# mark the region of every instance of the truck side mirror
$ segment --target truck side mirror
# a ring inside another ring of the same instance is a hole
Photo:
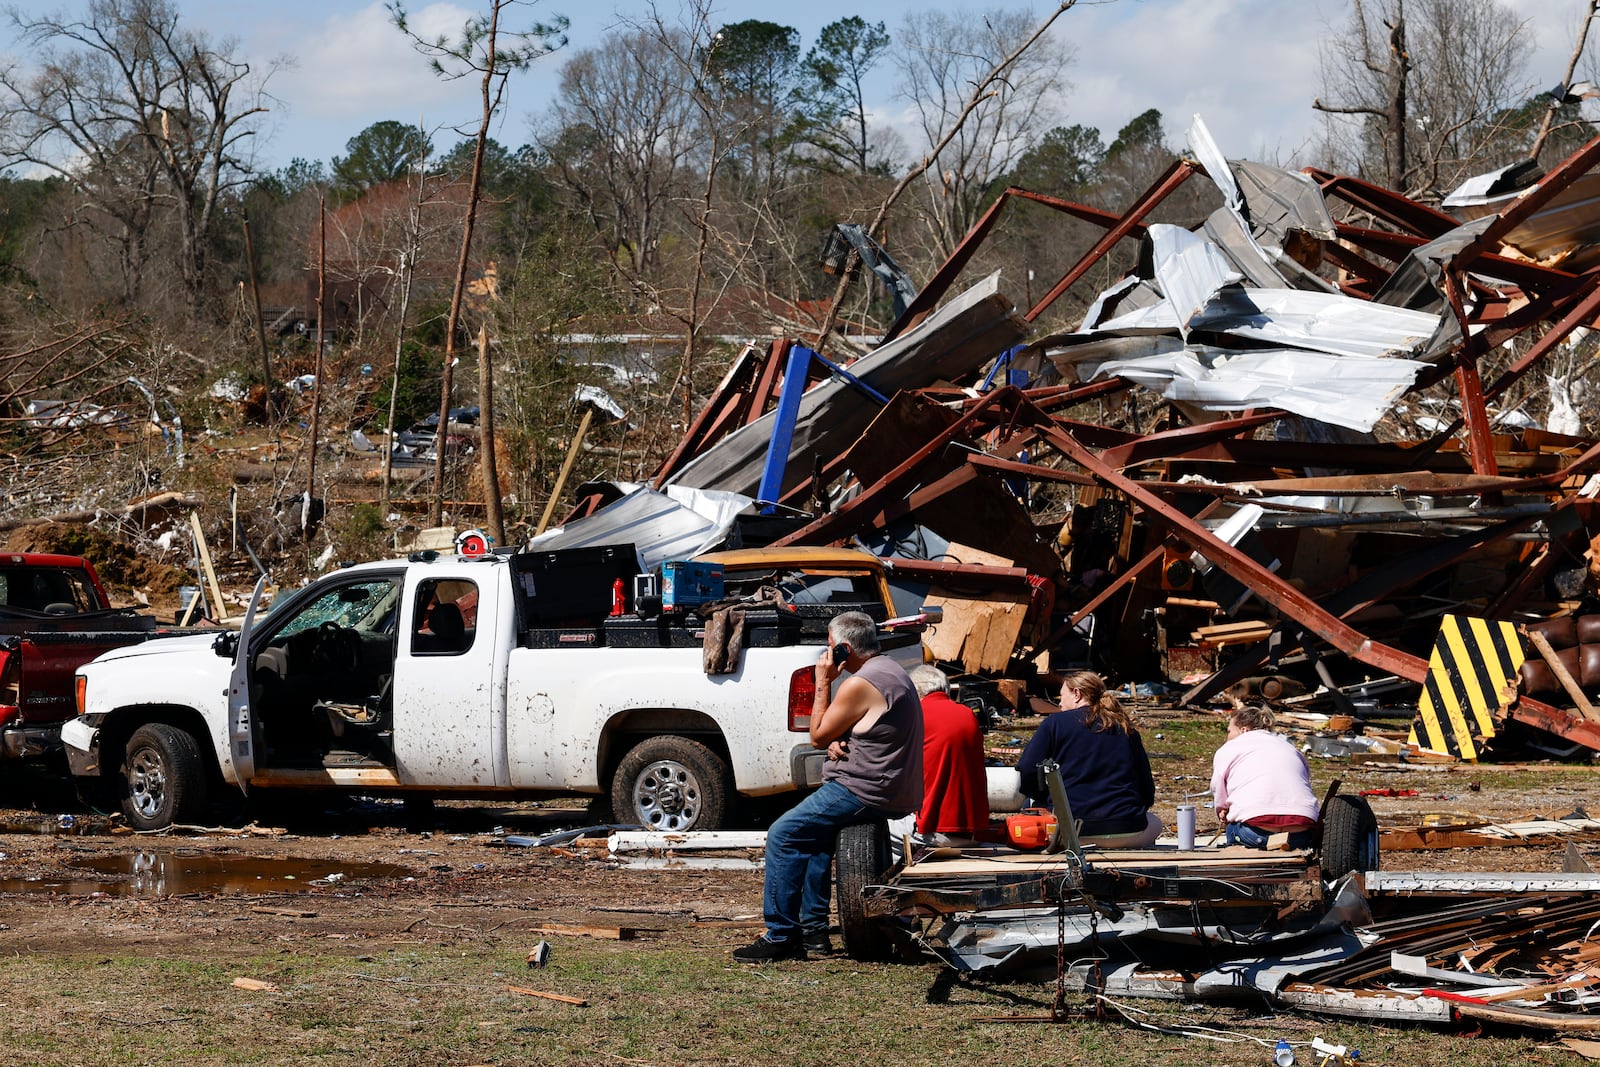
[[[212,649],[217,656],[231,660],[236,654],[238,643],[238,633],[231,631],[227,631],[217,635],[212,644]]]

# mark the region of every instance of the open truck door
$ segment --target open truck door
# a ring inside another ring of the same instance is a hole
[[[240,789],[247,792],[249,780],[255,775],[253,728],[254,724],[250,693],[251,659],[249,643],[259,605],[267,580],[264,575],[258,579],[242,622],[235,651],[229,689],[228,726],[230,755]]]

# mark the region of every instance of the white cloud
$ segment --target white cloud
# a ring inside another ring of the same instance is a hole
[[[1107,143],[1131,119],[1152,107],[1161,111],[1169,143],[1179,143],[1195,112],[1202,114],[1227,155],[1285,161],[1308,142],[1317,124],[1310,105],[1316,93],[1317,49],[1325,28],[1317,6],[1262,0],[1155,0],[1146,3],[1079,9],[1066,15],[1065,30],[1084,45],[1070,74],[1075,87],[1066,104],[1069,121],[1098,127]]]
[[[288,72],[276,89],[300,118],[312,120],[345,120],[357,125],[350,134],[385,117],[411,122],[421,113],[470,110],[476,103],[476,94],[463,88],[461,82],[438,79],[407,37],[396,29],[381,3],[373,3],[353,13],[329,15],[322,24],[298,35],[298,69]],[[408,14],[411,30],[428,41],[441,33],[455,37],[472,12],[453,4],[436,2]]]

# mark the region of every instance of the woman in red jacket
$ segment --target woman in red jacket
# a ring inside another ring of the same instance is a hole
[[[925,664],[913,667],[908,674],[921,699],[924,727],[923,771],[924,777],[924,800],[916,821],[916,832],[929,844],[951,844],[978,837],[990,824],[982,733],[973,710],[949,698],[947,677],[938,668]]]

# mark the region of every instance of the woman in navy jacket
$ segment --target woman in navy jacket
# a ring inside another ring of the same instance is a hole
[[[1066,675],[1060,697],[1061,710],[1047,716],[1020,756],[1018,766],[1024,791],[1048,798],[1039,770],[1044,760],[1052,759],[1058,764],[1073,818],[1081,821],[1080,840],[1104,848],[1136,848],[1151,845],[1163,830],[1160,820],[1149,810],[1155,801],[1154,780],[1147,755],[1132,717],[1107,689],[1104,680],[1094,672],[1080,671]]]

